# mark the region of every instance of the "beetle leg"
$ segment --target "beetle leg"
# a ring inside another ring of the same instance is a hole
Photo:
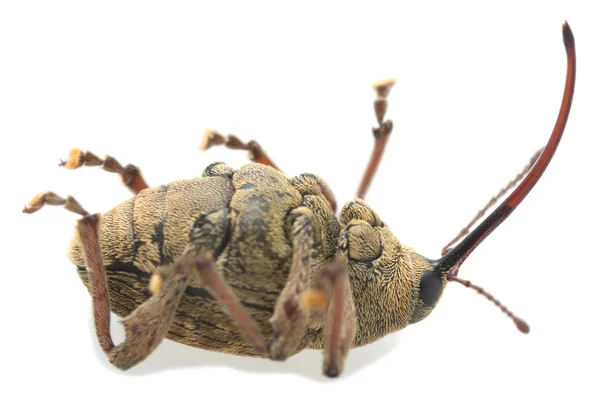
[[[77,226],[83,248],[83,254],[88,272],[92,297],[93,311],[97,336],[101,347],[113,365],[121,369],[127,369],[144,360],[160,343],[167,333],[191,275],[192,265],[190,258],[183,258],[174,264],[172,273],[153,296],[141,305],[123,320],[126,332],[126,339],[119,345],[115,347],[110,334],[110,307],[105,270],[102,261],[98,230],[100,218],[98,214],[86,216],[79,220]]]
[[[353,343],[356,327],[356,314],[349,282],[346,264],[342,256],[338,255],[335,261],[322,270],[320,281],[315,288],[304,293],[304,303],[311,308],[320,309],[327,305],[324,327],[324,348],[323,373],[330,377],[336,377],[342,372],[348,352]]]
[[[277,301],[273,315],[270,320],[273,330],[273,336],[270,343],[270,358],[276,360],[283,360],[298,351],[301,341],[307,330],[312,318],[310,309],[305,307],[302,301],[302,294],[310,287],[310,255],[314,240],[314,229],[309,216],[313,213],[309,209],[298,213],[292,224],[292,231],[293,259],[287,282]]]
[[[373,129],[373,133],[375,140],[375,145],[368,165],[365,171],[357,193],[357,197],[364,199],[381,160],[383,153],[393,127],[392,121],[388,120],[384,120],[387,109],[387,96],[395,82],[394,78],[380,81],[374,83],[372,87],[376,90],[377,97],[374,103],[374,109],[379,127]]]
[[[195,263],[196,272],[201,283],[221,304],[224,309],[233,320],[240,331],[246,338],[262,355],[267,355],[268,351],[268,346],[263,336],[257,327],[255,322],[240,302],[227,283],[215,268],[215,264],[211,253],[209,252],[196,258]]]
[[[131,164],[122,167],[118,161],[112,157],[107,155],[104,160],[90,152],[85,152],[75,148],[69,152],[69,158],[65,161],[61,161],[59,165],[71,170],[84,166],[100,166],[106,171],[120,174],[122,182],[136,195],[142,190],[148,187],[142,176],[139,168]]]
[[[63,206],[68,210],[82,216],[87,216],[88,212],[71,196],[67,196],[67,198],[63,198],[52,192],[44,192],[37,195],[22,209],[23,213],[31,214],[36,212],[46,205]]]
[[[204,132],[204,136],[200,148],[203,151],[215,145],[223,145],[229,149],[238,150],[247,150],[249,159],[253,162],[269,166],[281,171],[267,155],[262,148],[256,141],[252,140],[246,143],[242,142],[240,139],[233,135],[228,135],[225,137],[218,132],[213,130],[208,129]]]

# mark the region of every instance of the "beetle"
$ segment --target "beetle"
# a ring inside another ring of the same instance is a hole
[[[209,165],[200,177],[150,189],[137,166],[122,166],[116,159],[74,149],[61,165],[69,169],[85,166],[99,166],[118,175],[135,196],[102,215],[89,213],[72,197],[63,198],[51,192],[39,193],[22,211],[33,214],[45,205],[60,205],[81,216],[68,255],[91,295],[97,338],[112,365],[125,370],[144,360],[165,338],[199,348],[234,354],[283,360],[303,349],[324,349],[323,373],[332,378],[341,374],[349,349],[371,343],[428,316],[435,307],[450,280],[478,290],[511,317],[519,330],[527,334],[529,326],[481,288],[457,276],[461,265],[479,243],[508,217],[536,184],[552,158],[565,128],[574,92],[575,76],[575,43],[569,24],[563,23],[563,39],[567,55],[567,76],[559,115],[547,145],[537,153],[523,172],[500,192],[453,241],[444,248],[441,259],[428,259],[398,241],[386,224],[363,200],[378,166],[393,125],[386,117],[387,96],[395,81],[387,80],[374,84],[377,95],[374,105],[378,126],[374,128],[375,146],[355,199],[345,204],[338,219],[336,199],[324,180],[310,173],[287,179],[258,143],[207,130],[201,147],[205,150],[216,145],[247,150],[253,163],[234,170],[220,162]],[[110,311],[124,318],[126,337],[122,344],[114,345],[109,329]],[[469,229],[502,194],[524,177],[510,195],[469,234]]]

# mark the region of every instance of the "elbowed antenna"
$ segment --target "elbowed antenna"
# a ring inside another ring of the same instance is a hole
[[[456,277],[460,266],[477,246],[509,216],[527,195],[541,177],[553,156],[562,136],[568,117],[573,97],[576,71],[576,61],[575,46],[573,34],[566,20],[563,26],[563,39],[567,55],[567,68],[566,81],[560,110],[551,137],[533,168],[521,183],[508,197],[503,203],[499,206],[461,242],[438,260],[433,263],[438,273],[449,273],[449,277]]]

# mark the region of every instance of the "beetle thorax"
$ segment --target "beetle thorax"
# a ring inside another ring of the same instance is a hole
[[[370,343],[390,333],[401,329],[426,317],[435,306],[445,284],[445,279],[440,281],[440,290],[435,302],[428,304],[421,299],[422,293],[420,289],[421,279],[424,273],[433,270],[430,262],[411,248],[400,243],[385,223],[361,200],[347,203],[342,212],[341,222],[343,227],[340,247],[347,255],[350,280],[358,321],[358,325],[355,341],[356,346]]]

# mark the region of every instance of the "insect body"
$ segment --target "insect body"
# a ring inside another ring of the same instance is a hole
[[[100,227],[100,239],[110,292],[111,308],[121,316],[127,316],[151,295],[148,286],[151,275],[183,254],[212,252],[216,267],[265,335],[273,334],[269,322],[278,298],[285,286],[294,262],[294,253],[305,252],[307,281],[299,284],[305,291],[311,281],[316,281],[321,268],[331,262],[339,251],[347,260],[355,308],[359,311],[355,341],[357,345],[369,343],[422,317],[423,312],[418,300],[401,294],[418,294],[418,278],[424,270],[432,270],[430,263],[411,249],[400,245],[377,215],[362,201],[351,202],[344,206],[340,222],[321,193],[315,176],[307,174],[291,179],[270,167],[257,164],[245,166],[235,172],[221,162],[208,167],[201,178],[178,182],[145,191],[103,215]],[[257,350],[243,338],[216,300],[200,284],[191,282],[187,288],[168,334],[169,338],[198,347],[245,355],[257,355]],[[310,326],[302,339],[285,353],[287,357],[303,348],[322,348],[322,329]],[[80,240],[76,237],[71,247],[70,256],[84,282],[89,284]],[[374,301],[387,293],[393,304],[376,312],[380,318],[372,319]]]
[[[23,210],[31,214],[46,204],[61,205],[82,216],[68,255],[92,295],[96,328],[100,344],[114,365],[125,370],[146,358],[165,337],[192,346],[235,354],[267,357],[280,361],[305,348],[324,349],[323,372],[330,377],[340,374],[349,348],[367,344],[425,318],[434,308],[449,280],[472,285],[457,277],[459,267],[474,248],[508,216],[534,186],[551,159],[565,127],[573,92],[575,71],[574,41],[569,26],[564,24],[563,34],[568,57],[567,81],[559,118],[550,140],[526,178],[508,198],[466,238],[438,260],[427,259],[399,242],[379,216],[360,198],[345,204],[338,219],[335,200],[325,181],[310,173],[289,179],[279,171],[256,142],[245,144],[232,135],[226,138],[209,130],[203,148],[218,144],[249,151],[254,162],[236,171],[219,162],[207,167],[201,177],[149,189],[135,165],[123,167],[112,157],[101,159],[91,153],[74,150],[64,165],[68,168],[98,165],[119,175],[136,196],[101,216],[87,213],[72,197],[64,199],[50,192],[39,195]],[[375,129],[376,147],[358,194],[364,196],[393,125],[384,119],[387,96],[393,81],[378,82],[375,109],[379,127]],[[126,340],[115,347],[108,328],[110,310],[125,318]],[[527,333],[529,327],[481,289],[473,286],[504,309],[522,331]]]

